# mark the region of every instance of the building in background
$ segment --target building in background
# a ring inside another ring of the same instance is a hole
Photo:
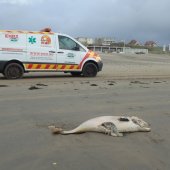
[[[94,38],[96,39],[83,37],[79,37],[75,39],[77,39],[77,40],[86,46],[92,45],[107,46],[112,46],[116,41],[112,38]]]
[[[94,51],[108,53],[124,53],[141,54],[146,54],[148,53],[148,49],[141,48],[142,45],[141,45],[139,41],[135,40],[131,40],[127,45],[125,41],[126,40],[117,41],[116,42],[114,38],[94,38],[96,39],[83,37],[78,37],[77,40],[83,44],[89,49]]]
[[[113,45],[116,41],[112,38],[103,38],[102,41],[102,45],[105,46],[109,46]]]
[[[90,45],[94,45],[94,39],[93,38],[79,37],[77,38],[76,38],[79,42],[86,46]]]
[[[128,46],[141,46],[140,42],[136,40],[131,40],[128,44]]]
[[[146,41],[145,46],[148,47],[158,47],[157,43],[153,41]]]

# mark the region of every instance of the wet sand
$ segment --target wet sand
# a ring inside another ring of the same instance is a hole
[[[87,170],[96,169],[101,170],[105,169],[128,170],[166,170],[170,169],[169,156],[170,158],[170,123],[169,125],[170,117],[170,56],[146,55],[111,55],[103,54],[104,67],[102,72],[95,78],[72,77],[68,74],[58,73],[32,73],[27,75],[21,80],[8,81],[0,77],[0,134],[1,138],[0,143],[0,148],[1,152],[0,159],[0,170],[7,170],[11,169],[15,170],[28,170],[32,169],[51,170],[55,169],[68,170]],[[73,128],[88,119],[103,115],[119,115],[138,116],[150,123],[152,131],[148,133],[140,133],[127,134],[123,137],[111,137],[103,134],[93,133],[87,133],[76,135],[63,136],[61,135],[52,135],[47,127],[53,124],[68,129]]]

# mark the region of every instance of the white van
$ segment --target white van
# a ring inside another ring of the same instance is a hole
[[[58,72],[63,72],[67,73],[68,72],[75,76],[82,75],[88,77],[95,77],[98,72],[102,70],[103,64],[99,55],[92,51],[90,51],[84,46],[73,38],[67,35],[63,34],[50,32],[46,32],[14,31],[0,30],[0,72],[8,79],[15,79],[22,78],[23,74],[27,72],[49,71]]]

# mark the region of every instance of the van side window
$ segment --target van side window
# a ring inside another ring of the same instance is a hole
[[[67,37],[63,36],[58,36],[59,42],[59,48],[62,49],[66,50],[81,51],[85,51],[81,46],[71,39]]]

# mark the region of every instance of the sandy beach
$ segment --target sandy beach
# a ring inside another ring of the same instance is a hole
[[[101,54],[104,64],[103,71],[98,73],[97,77],[93,78],[77,77],[73,77],[69,74],[59,73],[33,73],[25,74],[24,78],[20,80],[6,80],[0,75],[0,133],[1,138],[0,143],[0,170],[55,170],[104,170],[170,170],[170,165],[169,161],[170,155],[170,87],[170,56],[166,55],[156,55],[150,54],[146,55],[116,54]],[[63,136],[61,135],[52,135],[47,127],[50,125],[55,125],[67,129],[72,129],[84,121],[94,117],[104,115],[115,115],[137,116],[148,122],[151,126],[152,131],[148,133],[142,133],[142,132],[127,134],[123,137],[112,137],[107,135],[96,133],[87,133],[76,135]],[[31,88],[32,87],[37,87],[37,89]]]

